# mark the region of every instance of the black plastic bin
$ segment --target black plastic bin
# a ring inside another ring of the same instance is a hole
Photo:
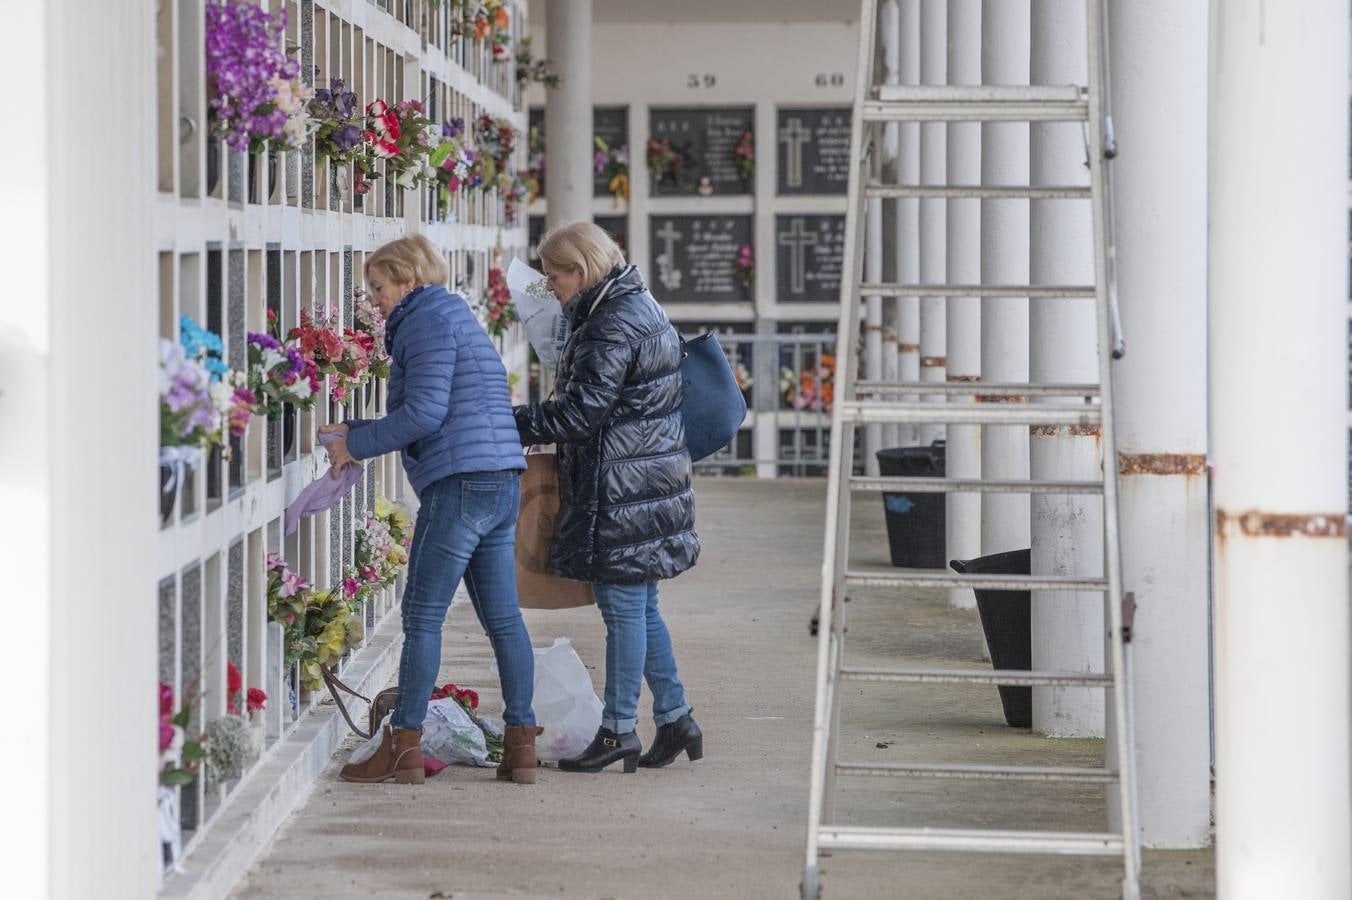
[[[945,529],[945,495],[941,493],[884,492],[883,499],[891,562],[893,567],[943,569],[946,558]],[[943,441],[936,441],[929,446],[902,447],[879,450],[877,454],[881,475],[887,477],[943,477],[945,473],[945,446]]]
[[[1031,670],[1031,591],[976,589],[974,592],[993,667],[998,670]],[[954,560],[949,564],[953,570],[961,574],[984,575],[1029,575],[1031,568],[1031,550],[1026,549],[989,555],[968,560]],[[1012,727],[1028,728],[1032,726],[1032,687],[1000,685],[998,689],[1007,724]]]

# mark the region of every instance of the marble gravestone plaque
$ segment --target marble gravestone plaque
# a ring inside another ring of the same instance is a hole
[[[650,110],[649,137],[655,140],[669,139],[673,151],[682,155],[683,165],[674,173],[653,184],[653,194],[676,196],[724,195],[750,194],[755,186],[743,177],[737,166],[734,151],[744,134],[754,131],[754,108],[747,107],[703,107],[655,108]]]
[[[805,195],[846,194],[848,185],[851,120],[851,110],[847,107],[835,108],[782,108],[777,111],[777,192],[781,195]]]
[[[607,232],[616,242],[627,257],[628,253],[628,218],[622,215],[617,216],[594,216],[594,223]]]
[[[742,246],[752,242],[752,215],[674,215],[650,217],[650,243],[653,263],[647,273],[654,294],[661,303],[702,302],[745,302],[751,299],[750,292],[743,287],[734,266]]]
[[[829,215],[777,215],[775,229],[775,264],[777,300],[783,303],[811,302],[838,303],[843,263],[845,216]]]

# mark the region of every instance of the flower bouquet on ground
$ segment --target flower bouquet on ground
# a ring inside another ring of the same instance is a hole
[[[362,135],[369,146],[369,152],[357,161],[362,173],[368,180],[379,176],[374,162],[384,159],[389,173],[400,187],[411,188],[433,179],[433,171],[428,159],[433,147],[432,121],[425,117],[423,105],[419,100],[405,100],[391,107],[384,100],[376,99],[366,107],[366,129]]]
[[[484,720],[478,715],[479,695],[471,689],[463,689],[454,684],[447,684],[439,688],[434,689],[430,697],[432,701],[451,699],[457,702],[473,723],[482,731],[487,750],[487,761],[496,765],[502,761],[505,748],[502,731],[493,724]]]
[[[597,135],[594,139],[595,150],[594,157],[594,173],[608,178],[608,187],[614,198],[615,206],[619,206],[621,200],[627,200],[629,196],[628,153],[627,145],[612,149],[603,138]]]
[[[283,52],[286,15],[283,9],[272,15],[250,0],[208,0],[205,12],[205,63],[210,116],[215,130],[229,146],[238,151],[295,150],[304,142],[309,126],[306,106],[314,92],[299,80],[299,64]]]
[[[363,120],[355,93],[346,89],[343,79],[332,76],[329,87],[318,89],[306,107],[315,129],[314,135],[316,153],[338,166],[353,162],[362,153],[365,142],[363,136]]]

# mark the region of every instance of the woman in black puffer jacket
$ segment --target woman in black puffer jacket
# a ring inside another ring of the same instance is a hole
[[[607,629],[605,702],[601,728],[589,748],[577,757],[559,761],[562,771],[598,772],[619,760],[630,773],[638,766],[665,767],[683,751],[693,760],[702,757],[702,736],[691,715],[677,671],[670,636],[658,610],[657,581],[674,577],[695,565],[700,547],[695,530],[691,467],[680,410],[682,387],[680,338],[632,265],[627,267],[618,247],[605,231],[590,223],[572,223],[549,232],[538,249],[551,290],[562,300],[570,331],[560,356],[554,399],[514,409],[523,444],[557,443],[561,507],[550,560],[557,575],[591,583]],[[645,676],[653,696],[656,737],[645,755],[635,732],[641,684]]]

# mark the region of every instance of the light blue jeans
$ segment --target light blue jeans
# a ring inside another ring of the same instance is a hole
[[[529,636],[518,605],[514,560],[515,526],[520,500],[519,472],[507,471],[453,475],[430,484],[421,494],[402,606],[404,641],[399,672],[399,699],[391,721],[395,727],[421,729],[441,663],[442,628],[454,594],[463,577],[478,619],[491,640],[499,670],[505,708],[504,718],[507,725],[534,725],[533,698],[534,658]]]
[[[660,726],[677,720],[691,710],[686,703],[684,688],[678,676],[670,635],[658,609],[658,587],[656,582],[634,585],[593,584],[595,598],[607,628],[606,677],[602,726],[618,734],[634,732],[637,722],[637,710],[642,681],[646,679],[653,697],[654,722]]]

